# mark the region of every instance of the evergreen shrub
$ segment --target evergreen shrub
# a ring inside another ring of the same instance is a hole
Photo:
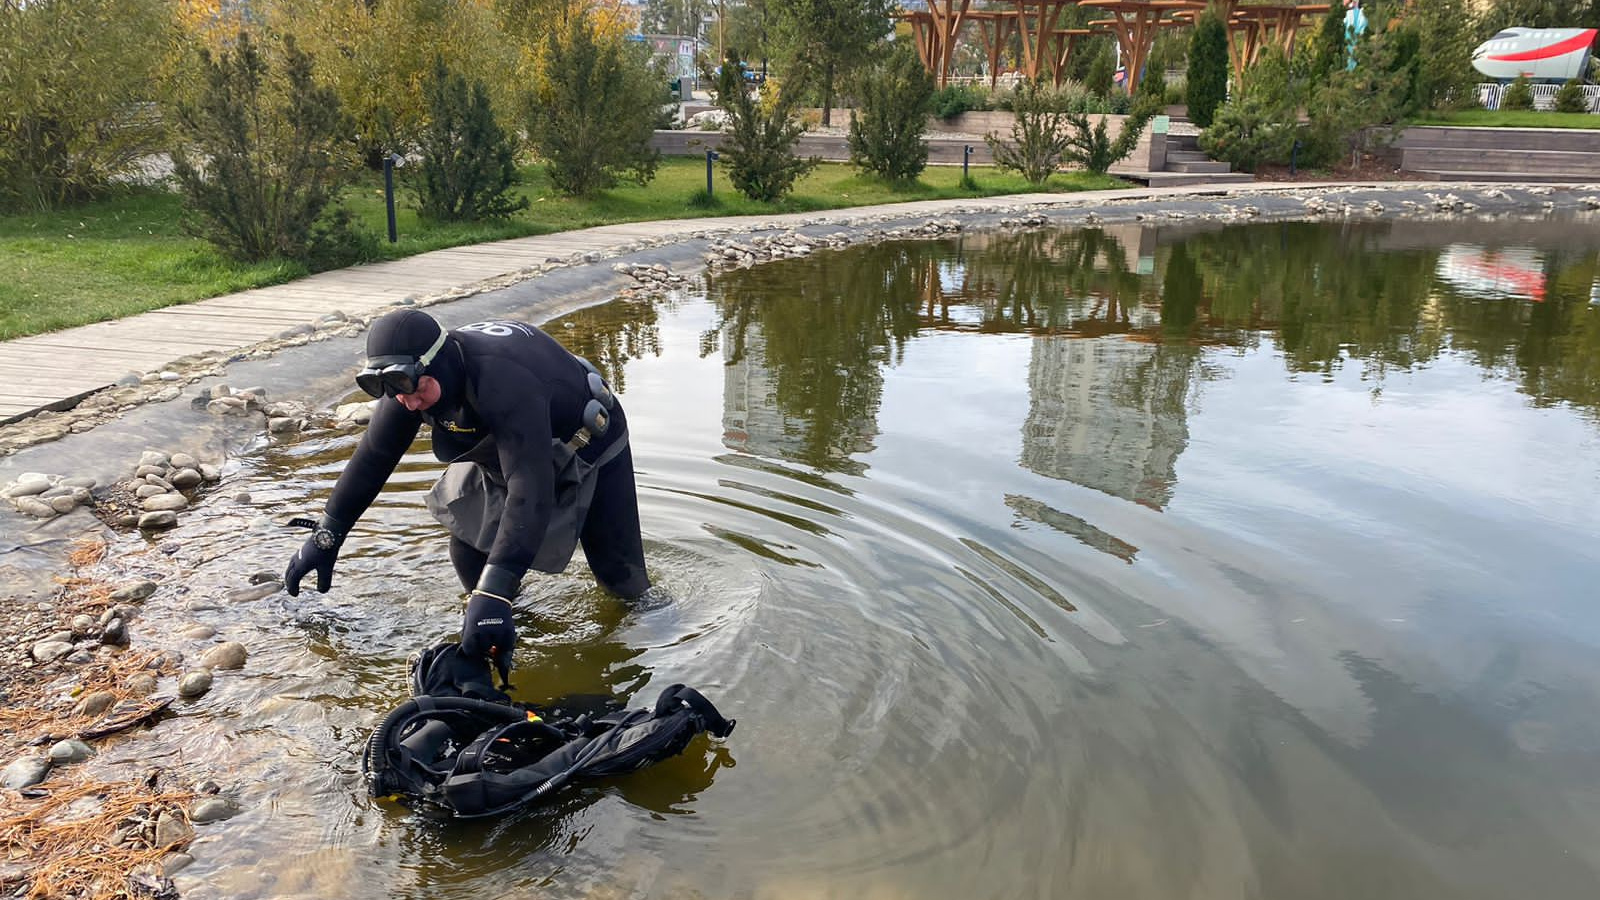
[[[413,189],[417,197],[419,214],[434,221],[473,221],[506,217],[530,204],[526,197],[512,198],[511,189],[516,182],[516,140],[497,123],[485,83],[476,80],[469,89],[465,76],[451,72],[442,59],[436,59],[433,71],[423,89],[428,113],[419,140],[420,167]]]
[[[858,89],[858,105],[850,125],[848,140],[852,165],[890,181],[904,182],[914,180],[926,166],[929,150],[924,137],[930,104],[934,91],[934,81],[912,49],[901,44],[884,61],[864,75]]]

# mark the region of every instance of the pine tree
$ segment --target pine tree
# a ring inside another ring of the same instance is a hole
[[[628,177],[642,185],[654,177],[660,154],[650,146],[659,107],[666,102],[665,79],[652,68],[646,47],[598,34],[588,15],[571,14],[565,29],[551,32],[546,42],[543,79],[536,90],[528,130],[556,188],[572,196],[587,196],[616,184],[621,177]]]
[[[1197,23],[1191,40],[1187,86],[1188,117],[1196,125],[1204,129],[1210,125],[1216,109],[1226,98],[1230,64],[1228,56],[1228,36],[1226,26],[1209,7]]]
[[[900,44],[884,62],[863,78],[859,91],[859,104],[851,123],[848,140],[853,164],[890,181],[909,181],[915,179],[926,166],[928,150],[924,135],[934,90],[934,81],[912,49]]]
[[[179,139],[172,151],[174,174],[185,197],[189,228],[235,258],[256,261],[278,257],[301,260],[313,258],[318,240],[316,225],[350,174],[347,121],[332,90],[314,84],[312,58],[297,48],[292,38],[283,37],[279,59],[269,58],[247,32],[241,31],[232,49],[213,57],[207,50],[200,51],[204,81],[196,101],[177,104],[174,117]]]
[[[428,114],[419,143],[421,159],[419,179],[414,185],[421,216],[439,221],[470,221],[505,217],[530,205],[526,196],[513,200],[509,192],[517,177],[515,162],[516,142],[496,121],[485,84],[479,80],[469,87],[465,77],[451,72],[442,59],[436,59],[434,69],[423,90]]]
[[[794,153],[794,145],[805,129],[793,114],[795,92],[784,90],[771,79],[763,89],[764,96],[758,101],[742,76],[742,62],[736,55],[725,59],[716,79],[715,103],[727,116],[727,128],[718,152],[735,188],[752,200],[770,202],[780,199],[791,190],[795,181],[818,164],[818,159],[801,159]]]

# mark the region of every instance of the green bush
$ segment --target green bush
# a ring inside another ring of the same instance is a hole
[[[1083,113],[1070,113],[1062,108],[1060,96],[1040,81],[1030,81],[1019,85],[1013,97],[1012,108],[1015,119],[1008,142],[992,132],[984,138],[999,168],[1017,171],[1031,185],[1042,185],[1061,165],[1072,140],[1067,130],[1070,116]]]
[[[1500,110],[1531,110],[1535,107],[1530,82],[1524,77],[1518,76],[1503,92],[1500,104]]]
[[[950,119],[965,112],[986,109],[985,98],[972,88],[965,85],[950,85],[935,91],[930,101],[931,114],[942,119]]]
[[[1223,105],[1216,113],[1210,126],[1200,136],[1199,145],[1210,157],[1230,163],[1233,168],[1244,171],[1255,171],[1261,164],[1280,164],[1288,162],[1299,130],[1291,110],[1287,116],[1283,107],[1253,93]]]
[[[1062,155],[1062,162],[1078,164],[1093,174],[1105,174],[1111,166],[1125,158],[1134,150],[1146,126],[1154,114],[1154,105],[1145,105],[1124,120],[1122,130],[1114,141],[1108,139],[1107,118],[1102,115],[1092,129],[1089,125],[1087,114],[1070,112],[1067,116],[1068,134],[1067,145]]]
[[[1199,139],[1200,147],[1211,157],[1229,162],[1236,169],[1254,172],[1260,165],[1288,163],[1299,129],[1298,110],[1305,88],[1305,81],[1294,73],[1288,60],[1280,49],[1272,48],[1257,62],[1246,85],[1216,112],[1212,122]]]
[[[1565,82],[1555,95],[1554,104],[1554,111],[1564,113],[1584,113],[1589,112],[1588,101],[1581,84],[1578,80],[1574,79]]]
[[[858,105],[850,125],[848,140],[853,165],[891,181],[910,181],[920,174],[927,163],[928,147],[924,139],[930,102],[934,92],[934,81],[912,49],[902,43],[896,46],[884,62],[867,73],[858,87]]]
[[[1226,98],[1230,65],[1228,51],[1228,35],[1226,26],[1209,7],[1196,24],[1191,40],[1187,81],[1188,119],[1203,129],[1211,124],[1214,113]]]
[[[118,177],[136,170],[139,159],[162,149],[161,117],[150,101],[157,89],[156,78],[164,36],[171,24],[165,0],[56,0],[52,2],[13,2],[0,2],[0,207],[44,210],[92,197]]]
[[[1114,89],[1115,60],[1108,44],[1101,43],[1090,64],[1084,79],[1084,83],[1090,93],[1102,97],[1110,95]]]
[[[771,78],[764,84],[759,101],[742,77],[740,59],[730,56],[715,76],[707,74],[716,83],[715,103],[727,116],[726,136],[719,147],[719,154],[734,187],[751,200],[769,202],[779,200],[791,190],[796,180],[817,165],[818,159],[801,159],[794,153],[794,145],[805,129],[794,113],[795,98],[803,94],[801,90],[789,90]]]
[[[552,29],[545,46],[544,79],[535,92],[528,129],[556,187],[571,196],[590,196],[626,176],[642,185],[654,177],[660,154],[649,145],[667,97],[662,76],[652,68],[648,47],[599,34],[590,16],[572,14],[564,29]]]
[[[184,196],[189,229],[230,256],[251,262],[278,257],[311,262],[327,255],[326,248],[350,247],[348,216],[319,221],[353,171],[354,161],[347,158],[349,129],[333,91],[314,84],[312,59],[285,36],[275,60],[269,61],[248,33],[241,31],[232,49],[215,57],[202,49],[199,60],[203,81],[194,101],[176,104],[175,123],[179,140],[172,150],[175,177]]]
[[[516,140],[497,124],[485,84],[479,80],[469,88],[465,76],[451,73],[442,59],[436,59],[434,69],[423,89],[427,112],[419,143],[420,168],[412,187],[417,197],[419,214],[435,221],[473,221],[506,217],[530,204],[526,197],[511,198],[511,188],[518,179],[515,162]]]

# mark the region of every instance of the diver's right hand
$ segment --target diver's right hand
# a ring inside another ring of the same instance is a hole
[[[312,571],[317,573],[317,592],[327,593],[331,586],[333,567],[344,539],[344,529],[342,524],[324,515],[310,537],[290,561],[286,569],[284,580],[285,589],[292,596],[298,596],[302,578]]]

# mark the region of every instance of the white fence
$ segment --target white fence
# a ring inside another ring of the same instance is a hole
[[[1494,110],[1499,109],[1502,96],[1509,85],[1490,83],[1481,83],[1477,86],[1479,102],[1487,109]],[[1554,108],[1555,96],[1560,89],[1560,85],[1548,84],[1531,84],[1530,88],[1533,95],[1535,110],[1550,110]],[[1600,113],[1600,86],[1594,85],[1582,86],[1590,113]]]

